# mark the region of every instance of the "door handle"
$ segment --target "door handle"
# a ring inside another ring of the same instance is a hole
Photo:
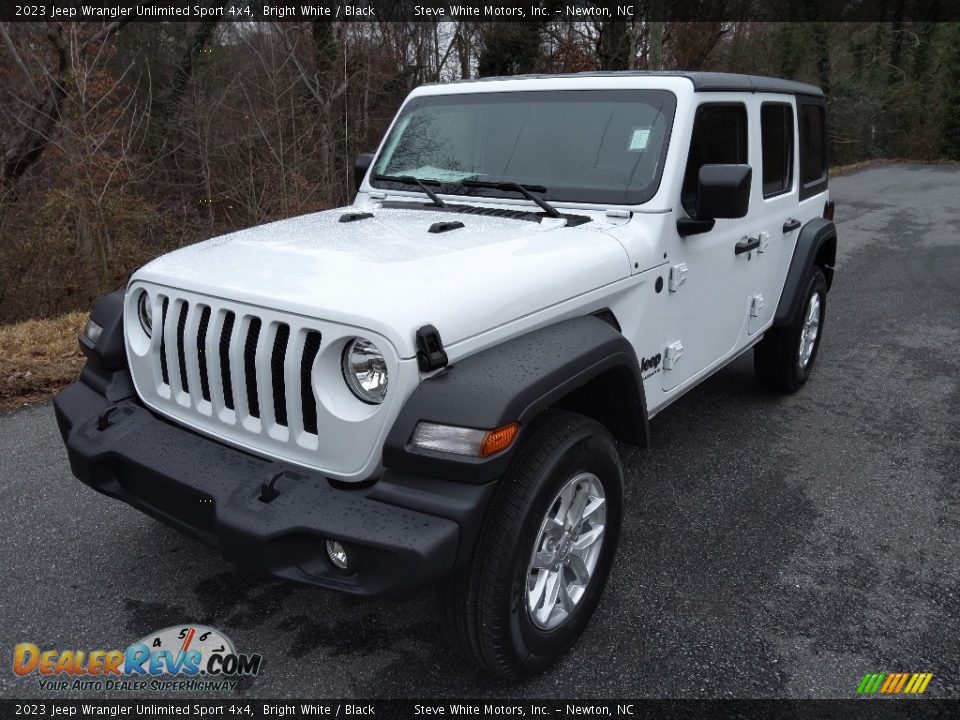
[[[754,250],[760,246],[760,238],[745,237],[735,245],[735,254],[738,255]]]
[[[782,228],[783,233],[787,234],[791,232],[800,228],[802,223],[798,219],[789,218],[784,224]]]

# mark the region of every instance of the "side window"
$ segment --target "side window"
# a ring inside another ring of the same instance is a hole
[[[790,191],[792,185],[794,148],[793,109],[791,105],[784,103],[763,103],[761,107],[762,182],[763,197],[768,198]]]
[[[707,103],[699,106],[696,113],[687,163],[681,194],[681,203],[688,215],[693,216],[695,211],[700,167],[709,164],[748,164],[747,110],[744,104]]]
[[[827,186],[826,128],[825,109],[823,105],[818,103],[800,103],[799,109],[801,200],[825,190]]]

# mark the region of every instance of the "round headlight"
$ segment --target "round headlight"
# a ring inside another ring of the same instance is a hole
[[[142,327],[148,336],[151,336],[152,330],[152,303],[146,291],[142,292],[139,297],[138,302],[138,316]]]
[[[363,338],[355,338],[346,345],[342,357],[342,372],[347,385],[357,398],[369,404],[380,404],[385,397],[388,383],[388,372],[384,356],[373,343]]]

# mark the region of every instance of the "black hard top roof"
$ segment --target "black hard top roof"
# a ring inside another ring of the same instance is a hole
[[[563,74],[536,74],[480,78],[460,81],[464,83],[503,80],[599,77],[681,77],[689,79],[697,92],[761,92],[791,94],[799,94],[823,97],[823,91],[818,87],[810,84],[789,80],[764,76],[717,72],[655,71],[590,71],[586,72]]]

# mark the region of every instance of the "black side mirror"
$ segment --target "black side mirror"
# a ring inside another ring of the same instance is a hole
[[[373,153],[361,153],[356,159],[354,167],[354,182],[355,190],[359,191],[360,187],[373,159],[374,155]]]
[[[696,220],[711,220],[721,218],[742,218],[748,213],[751,186],[752,170],[749,165],[729,164],[718,164],[714,165],[704,165],[699,169]]]

